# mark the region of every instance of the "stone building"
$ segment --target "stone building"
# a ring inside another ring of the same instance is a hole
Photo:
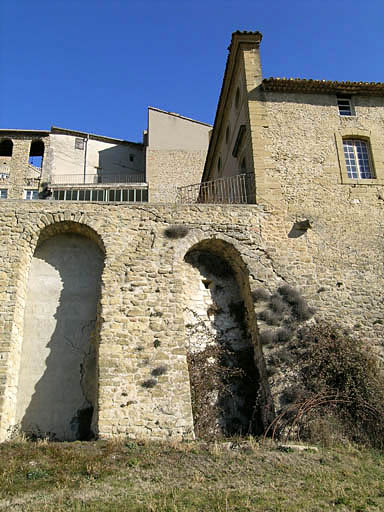
[[[47,199],[71,201],[124,202],[167,202],[175,200],[176,187],[200,181],[208,145],[211,126],[176,114],[148,107],[148,127],[144,134],[142,143],[131,142],[98,135],[54,127],[50,131],[32,130],[0,130],[0,199]]]
[[[218,404],[220,413],[211,429],[227,433],[261,432],[280,407],[281,389],[290,384],[281,350],[286,317],[271,323],[270,296],[283,300],[282,286],[295,289],[318,319],[326,319],[352,329],[380,352],[384,323],[382,284],[383,253],[384,157],[381,141],[384,128],[384,84],[262,78],[259,52],[260,32],[235,32],[232,37],[213,128],[177,115],[149,108],[148,131],[141,145],[57,128],[49,132],[1,131],[0,136],[1,191],[0,216],[0,434],[4,440],[14,428],[59,439],[86,439],[93,433],[104,438],[119,435],[156,438],[191,438],[203,429],[201,411]],[[230,360],[236,361],[246,378],[229,391],[210,386],[196,408],[195,360],[208,372],[221,346]],[[304,314],[297,322],[314,321]]]

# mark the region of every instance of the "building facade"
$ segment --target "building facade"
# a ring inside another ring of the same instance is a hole
[[[1,438],[6,439],[14,429],[67,440],[123,435],[154,438],[191,438],[198,433],[203,420],[196,404],[196,360],[209,372],[215,347],[223,347],[231,361],[237,361],[248,380],[236,382],[230,393],[209,386],[199,405],[220,405],[213,429],[225,434],[262,432],[282,405],[281,396],[294,377],[284,350],[287,315],[271,321],[271,296],[283,301],[282,287],[294,289],[308,306],[308,315],[289,323],[291,329],[321,318],[350,329],[381,353],[384,324],[382,285],[383,262],[384,156],[381,143],[384,127],[384,84],[376,84],[269,78],[262,78],[259,52],[261,33],[234,32],[213,127],[150,107],[147,132],[141,145],[52,127],[49,132],[2,131],[0,145],[1,180],[0,225],[0,384]]]

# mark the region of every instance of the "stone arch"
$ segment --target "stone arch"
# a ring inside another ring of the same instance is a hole
[[[0,157],[12,157],[13,149],[13,142],[10,138],[5,138],[0,140]]]
[[[217,238],[199,238],[196,233],[189,238],[196,239],[184,253],[184,263],[181,269],[184,280],[185,312],[185,324],[195,430],[196,435],[209,435],[260,434],[269,424],[274,415],[273,404],[269,388],[264,359],[259,339],[254,307],[249,284],[249,272],[239,250],[229,241]],[[184,247],[188,241],[183,240]],[[216,418],[211,415],[213,410]]]
[[[103,241],[96,231],[87,225],[71,220],[51,221],[46,218],[36,226],[30,226],[29,235],[24,237],[29,249],[27,270],[24,274],[25,282],[23,326],[19,354],[19,370],[14,422],[24,431],[36,436],[44,435],[63,440],[88,439],[97,429],[97,350],[100,327],[99,310],[101,277],[104,264],[105,252]],[[41,224],[46,225],[40,231]]]

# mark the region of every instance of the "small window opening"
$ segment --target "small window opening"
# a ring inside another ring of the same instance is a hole
[[[13,143],[11,139],[4,139],[0,141],[0,156],[11,157],[13,152]]]
[[[82,150],[84,150],[84,139],[82,138],[76,137],[75,140],[75,149]]]
[[[229,141],[229,139],[230,131],[229,126],[227,126],[225,134],[225,141],[227,145]]]
[[[129,161],[132,162],[134,161],[134,155],[133,154],[129,154]]]
[[[244,157],[241,162],[241,171],[245,172],[246,170],[246,160]]]
[[[41,169],[42,165],[42,162],[44,154],[44,145],[43,141],[39,139],[40,140],[36,140],[32,141],[30,148],[29,161],[30,164],[39,169]]]
[[[240,97],[240,93],[239,86],[236,91],[235,100],[235,107],[237,108],[239,107]]]
[[[337,101],[339,113],[340,116],[352,116],[353,114],[351,99],[346,97],[337,97]]]
[[[219,156],[217,167],[218,171],[222,170],[221,169],[221,159]]]
[[[8,190],[6,189],[0,189],[0,199],[7,199],[8,195]]]

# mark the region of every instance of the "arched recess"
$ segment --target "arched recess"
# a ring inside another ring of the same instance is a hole
[[[7,157],[11,157],[13,152],[13,143],[11,139],[4,139],[0,140],[0,157],[4,157],[3,156]]]
[[[16,423],[21,430],[32,436],[47,436],[53,439],[70,441],[78,439],[85,440],[91,438],[95,429],[97,396],[97,351],[99,328],[98,306],[100,297],[100,287],[105,253],[103,245],[97,233],[87,226],[75,222],[67,221],[49,225],[41,232],[31,261],[26,292],[23,337],[16,405]]]
[[[248,270],[239,252],[231,243],[216,238],[202,240],[196,243],[185,253],[184,260],[183,273],[185,300],[184,318],[185,322],[195,434],[199,437],[207,437],[227,435],[261,434],[272,420],[274,415],[273,403],[269,388],[265,364],[259,339],[255,313],[249,285]]]
[[[36,139],[31,142],[30,148],[29,159],[29,163],[33,165],[38,168],[41,168],[44,155],[44,142],[40,139]]]

